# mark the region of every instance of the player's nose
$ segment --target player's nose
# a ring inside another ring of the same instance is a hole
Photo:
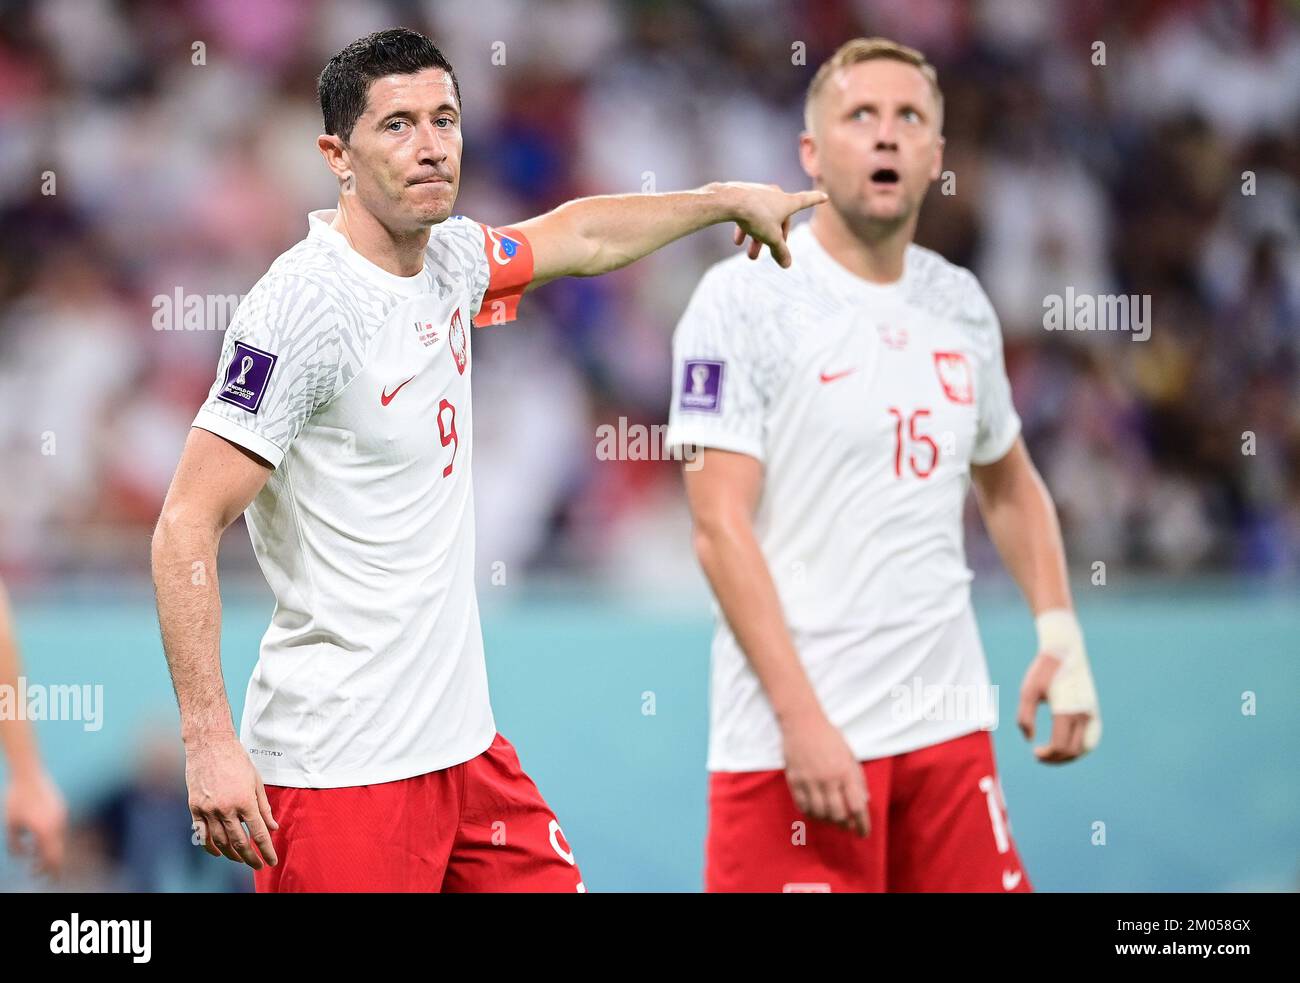
[[[876,141],[877,149],[884,149],[897,150],[897,122],[893,113],[882,113],[876,128]]]
[[[418,160],[421,164],[430,163],[436,164],[446,159],[449,153],[448,141],[451,133],[451,128],[440,129],[431,122],[426,121],[418,127],[418,133],[420,138],[416,146]]]

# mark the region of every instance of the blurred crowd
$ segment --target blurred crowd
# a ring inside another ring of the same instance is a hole
[[[314,79],[329,56],[359,35],[400,23],[432,35],[456,68],[464,103],[464,167],[458,213],[505,225],[583,194],[688,188],[719,178],[808,186],[795,154],[805,87],[820,61],[850,36],[882,34],[920,48],[937,65],[946,100],[946,160],[955,193],[932,189],[917,238],[980,276],[1002,318],[1008,366],[1028,443],[1059,505],[1072,562],[1162,572],[1300,574],[1300,30],[1294,4],[1258,0],[1168,2],[1032,0],[712,0],[692,3],[484,0],[49,0],[0,3],[0,223],[0,569],[15,585],[148,571],[148,537],[194,413],[212,384],[226,318],[217,310],[184,324],[172,298],[243,295],[277,255],[305,235],[307,211],[334,206],[337,188],[314,147],[321,126]],[[475,333],[479,563],[531,577],[570,575],[644,586],[677,583],[694,569],[677,465],[664,461],[598,461],[597,427],[624,418],[650,427],[666,421],[671,331],[702,271],[731,250],[728,230],[710,229],[608,277],[558,282],[524,299],[520,323]],[[1150,296],[1151,334],[1045,331],[1044,298],[1067,291]],[[256,571],[246,535],[226,537],[222,571]],[[997,564],[972,508],[968,543],[977,569]]]

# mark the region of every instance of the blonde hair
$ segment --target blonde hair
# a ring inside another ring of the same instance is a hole
[[[883,59],[901,62],[917,68],[929,83],[936,102],[938,113],[937,119],[938,129],[942,131],[943,113],[943,96],[939,84],[936,70],[918,50],[881,37],[852,39],[839,47],[818,69],[809,85],[805,100],[804,112],[806,129],[812,131],[812,104],[831,76],[840,70],[864,62]]]

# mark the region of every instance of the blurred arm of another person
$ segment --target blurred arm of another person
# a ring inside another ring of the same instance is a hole
[[[30,723],[23,714],[15,712],[12,716],[0,712],[0,742],[9,766],[10,784],[5,794],[5,813],[9,850],[13,855],[34,854],[36,872],[56,877],[63,867],[67,814],[63,798],[43,767]],[[9,602],[4,586],[0,583],[0,689],[14,696],[9,703],[15,710],[21,668]]]
[[[221,668],[220,653],[221,604],[217,571],[218,544],[224,531],[249,505],[272,474],[270,463],[206,430],[192,427],[162,509],[152,540],[152,569],[163,644],[179,706],[190,809],[196,830],[203,832],[206,852],[257,868],[278,863],[268,829],[277,829],[261,778],[235,732]]]
[[[751,455],[714,448],[704,448],[701,467],[684,469],[686,493],[694,524],[694,543],[697,556],[740,646],[763,686],[781,729],[786,778],[797,807],[813,818],[827,820],[865,836],[869,834],[868,795],[862,768],[840,730],[827,718],[796,650],[782,612],[780,598],[751,523],[763,484],[763,464]]]
[[[1049,743],[1033,749],[1042,763],[1067,763],[1095,748],[1101,737],[1101,714],[1080,627],[1073,611],[1061,533],[1054,503],[1031,459],[1022,437],[1017,439],[1008,452],[994,463],[971,466],[972,481],[985,525],[1006,567],[1020,586],[1034,614],[1038,635],[1038,653],[1022,682],[1017,721],[1026,739],[1033,741],[1037,706],[1046,699],[1052,709],[1053,727]]]

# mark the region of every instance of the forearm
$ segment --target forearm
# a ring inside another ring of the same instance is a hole
[[[1030,468],[991,497],[980,502],[986,528],[1008,571],[1019,585],[1034,615],[1053,609],[1072,608],[1063,542],[1056,510],[1048,490],[1035,470]]]
[[[12,775],[16,779],[32,776],[42,770],[33,730],[23,713],[14,713],[12,718],[0,715],[0,744]],[[21,666],[8,596],[0,584],[0,688],[17,700]]]
[[[575,199],[554,210],[548,217],[562,223],[580,248],[571,259],[567,275],[596,276],[621,268],[675,240],[711,225],[735,218],[737,197],[734,190],[722,184],[714,183],[698,189],[673,193],[606,195]]]
[[[781,725],[822,710],[815,692],[799,658],[784,619],[778,594],[765,559],[748,522],[738,518],[697,525],[695,536],[696,553],[736,639],[759,679]]]
[[[182,740],[188,745],[201,739],[234,737],[234,728],[221,670],[220,653],[221,606],[217,568],[217,546],[221,532],[164,516],[159,522],[152,544],[152,568],[162,641],[180,711]]]

